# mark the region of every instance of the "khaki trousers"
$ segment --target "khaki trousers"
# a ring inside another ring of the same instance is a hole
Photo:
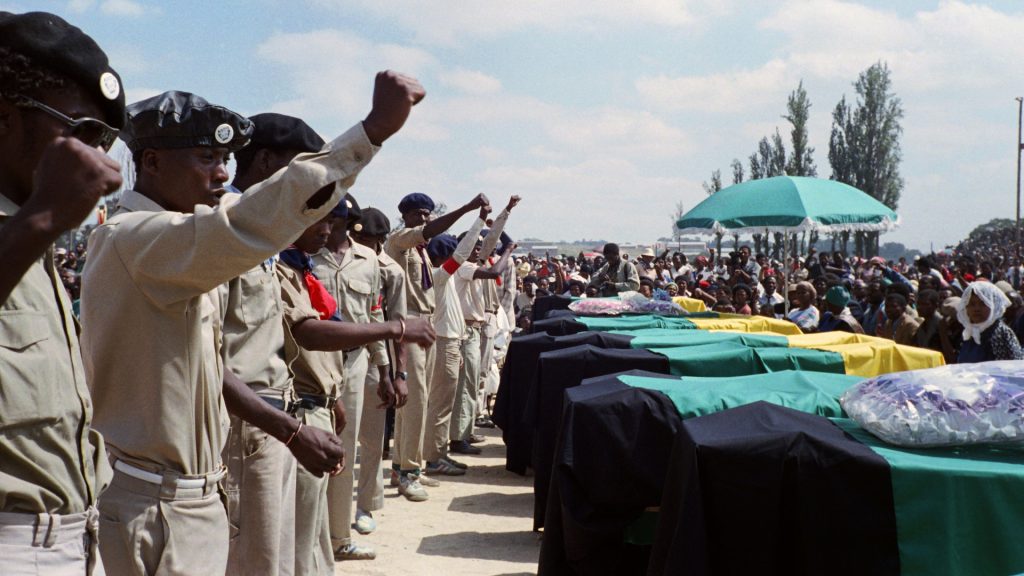
[[[480,340],[481,332],[479,327],[467,325],[465,339],[462,343],[462,354],[463,362],[456,391],[450,428],[450,441],[460,441],[468,439],[473,430],[479,386],[480,364]]]
[[[369,366],[364,385],[363,407],[358,437],[359,441],[359,473],[357,485],[357,505],[359,509],[369,512],[381,509],[384,504],[384,484],[381,473],[383,454],[383,443],[386,420],[386,409],[376,407],[380,403],[377,393],[379,378],[379,372],[377,366]]]
[[[428,407],[427,431],[424,451],[427,462],[434,462],[448,454],[450,434],[450,426],[462,364],[462,354],[463,340],[459,338],[438,337],[435,342],[436,354]]]
[[[480,360],[480,374],[478,384],[478,390],[484,389],[484,385],[490,373],[493,364],[495,360],[494,349],[494,345],[498,329],[496,317],[494,313],[489,312],[485,314],[486,321],[481,331],[480,345],[481,343]],[[481,392],[478,393],[475,415],[485,414],[486,408],[487,396],[486,389]],[[475,431],[471,428],[471,432]]]
[[[427,405],[429,394],[429,377],[433,369],[435,349],[434,345],[425,349],[419,345],[411,344],[406,346],[406,364],[409,377],[407,381],[409,391],[407,404],[396,412],[394,437],[395,441],[392,450],[392,467],[403,472],[419,472],[423,461],[424,435]],[[409,314],[411,318],[416,314]]]
[[[229,530],[224,505],[216,482],[204,488],[178,489],[152,484],[115,471],[111,485],[101,496],[98,503],[100,514],[100,550],[106,572],[112,576],[189,576],[226,574]]]
[[[294,574],[295,558],[295,503],[296,461],[285,445],[258,428],[236,417],[231,417],[231,427],[223,457],[229,473],[224,482],[230,535],[228,559],[228,575],[289,576]]]
[[[346,426],[340,435],[346,454],[346,467],[339,475],[330,478],[328,482],[328,508],[332,549],[351,543],[351,525],[353,520],[354,472],[356,460],[356,441],[360,429],[364,400],[364,393],[368,362],[368,354],[364,347],[345,354],[345,364],[344,381],[339,398],[346,410]]]
[[[296,474],[295,523],[295,574],[303,576],[333,576],[334,571],[333,551],[331,547],[327,497],[328,477],[317,477],[299,465]],[[297,412],[297,417],[307,426],[311,426],[334,433],[333,413],[325,408],[316,408],[311,410],[301,409]],[[349,460],[347,456],[346,464],[351,465]]]
[[[93,507],[87,511],[74,514],[60,515],[0,512],[0,571],[6,576],[103,576],[104,572],[102,563],[98,562],[97,539],[98,525],[98,513]]]

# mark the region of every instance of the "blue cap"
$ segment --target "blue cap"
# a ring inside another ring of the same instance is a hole
[[[428,255],[433,259],[438,259],[445,260],[453,254],[458,245],[458,240],[453,236],[449,234],[440,234],[429,241],[427,248]]]
[[[405,196],[400,202],[398,206],[399,212],[403,214],[414,210],[423,209],[433,212],[436,206],[433,200],[425,194],[419,193],[412,193]]]

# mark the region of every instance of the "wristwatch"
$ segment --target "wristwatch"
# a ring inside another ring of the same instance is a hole
[[[408,380],[408,373],[405,371],[397,371],[395,376],[398,378],[405,380]]]

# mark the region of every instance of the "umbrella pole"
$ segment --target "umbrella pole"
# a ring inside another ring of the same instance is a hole
[[[784,263],[784,312],[786,318],[788,319],[790,308],[790,303],[788,287],[790,271]],[[785,255],[789,253],[788,247],[789,248],[790,237],[788,231],[784,235],[784,262],[788,256]],[[796,260],[794,256],[794,264],[796,264]]]

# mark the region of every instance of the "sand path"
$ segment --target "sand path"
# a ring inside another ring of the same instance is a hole
[[[357,543],[374,546],[378,559],[370,561],[349,561],[337,563],[335,575],[394,576],[408,574],[432,576],[524,576],[536,574],[540,543],[539,534],[531,531],[533,502],[532,477],[521,477],[504,470],[505,449],[498,429],[480,429],[478,433],[487,437],[482,455],[457,457],[471,467],[466,476],[458,477],[440,477],[441,487],[429,488],[430,500],[413,504],[397,494],[397,490],[386,484],[384,509],[374,514],[378,524],[377,531],[367,536],[357,536]]]

